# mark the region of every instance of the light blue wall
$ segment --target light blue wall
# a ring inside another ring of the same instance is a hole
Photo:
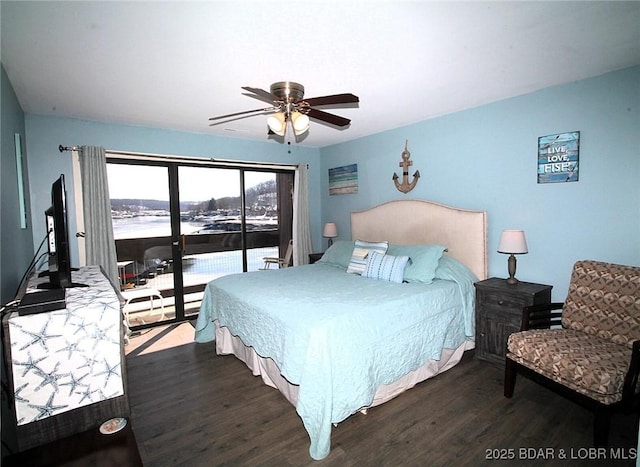
[[[20,227],[20,219],[17,170],[15,154],[14,134],[21,134],[23,146],[23,157],[27,157],[26,151],[24,147],[25,133],[24,114],[3,66],[0,74],[1,104],[1,126],[0,190],[1,194],[0,261],[1,292],[0,303],[4,304],[13,299],[21,278],[25,272],[33,256],[32,239],[32,227],[29,221],[25,230]],[[25,171],[23,175],[26,202],[28,203],[28,175]],[[22,166],[26,170],[26,163]]]
[[[63,172],[68,180],[72,179],[71,152],[60,153],[57,148],[61,144],[65,146],[93,145],[112,150],[179,156],[201,157],[290,164],[309,163],[309,189],[312,232],[318,232],[313,245],[319,247],[321,243],[320,230],[320,191],[319,150],[301,147],[294,145],[289,146],[272,142],[258,142],[193,133],[133,126],[110,124],[74,119],[26,115],[27,142],[29,153],[29,164],[31,199],[34,229],[34,243],[39,242],[40,233],[44,234],[44,211],[50,204],[50,185]],[[77,265],[77,246],[72,242],[72,263]],[[75,216],[70,216],[71,232],[76,232]],[[67,182],[68,197],[73,200],[73,187]]]
[[[506,277],[507,256],[496,252],[502,229],[525,229],[530,254],[518,256],[517,276],[520,280],[552,284],[554,300],[563,301],[566,295],[571,267],[577,259],[591,259],[640,265],[640,66],[594,78],[552,88],[388,131],[321,150],[322,222],[337,222],[341,239],[350,239],[349,212],[391,200],[410,198],[431,200],[456,207],[486,210],[488,214],[489,276]],[[579,182],[548,184],[537,184],[537,137],[569,131],[581,131]],[[328,169],[357,162],[359,185],[357,194],[328,196]],[[413,163],[410,175],[417,169],[422,173],[417,187],[407,195],[400,193],[392,182],[393,172],[403,175],[399,164],[406,139]],[[388,112],[402,112],[401,107]]]

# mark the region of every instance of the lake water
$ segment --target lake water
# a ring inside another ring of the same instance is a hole
[[[137,216],[138,217],[112,219],[113,224],[114,236],[116,240],[121,239],[166,236],[170,236],[171,232],[170,220],[170,216]],[[196,233],[203,228],[204,223],[182,221],[181,224],[181,234],[187,235]]]

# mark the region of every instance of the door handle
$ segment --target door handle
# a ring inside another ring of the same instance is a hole
[[[184,253],[186,249],[186,237],[185,235],[181,235],[181,237],[177,240],[172,241],[172,245],[176,247],[180,247],[180,250]]]

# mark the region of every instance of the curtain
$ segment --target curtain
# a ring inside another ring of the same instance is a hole
[[[102,147],[82,146],[79,151],[79,157],[82,185],[83,212],[84,220],[86,255],[86,264],[91,265],[100,265],[113,284],[119,284],[119,278],[117,264],[117,259],[111,214],[111,205],[109,195],[105,151]]]
[[[295,171],[293,209],[293,265],[296,266],[309,263],[309,255],[312,251],[312,246],[310,226],[310,221],[308,197],[308,173],[306,164],[299,164]]]

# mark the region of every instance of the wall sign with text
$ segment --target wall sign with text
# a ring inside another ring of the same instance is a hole
[[[563,133],[545,136],[538,138],[538,183],[550,183],[578,181],[579,169],[579,149],[580,131]]]

